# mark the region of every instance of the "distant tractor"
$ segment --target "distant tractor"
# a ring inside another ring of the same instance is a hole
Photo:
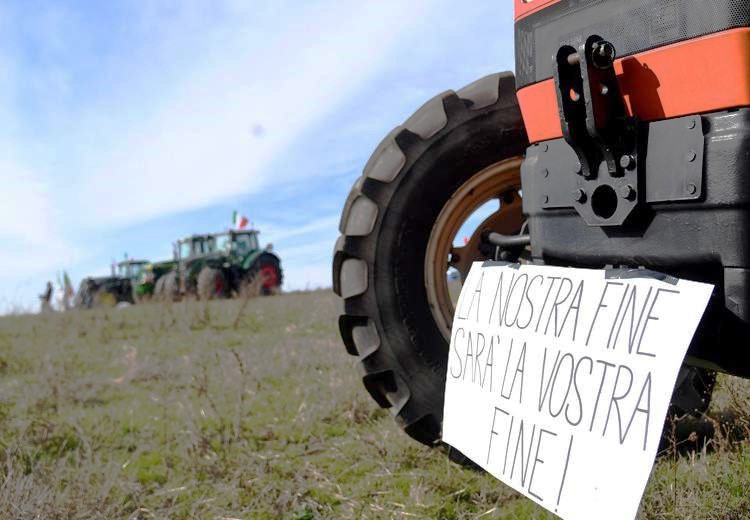
[[[113,306],[122,302],[135,303],[135,288],[141,278],[148,261],[144,260],[125,260],[113,266],[111,276],[87,277],[82,280],[75,298],[75,306],[79,308],[90,308],[102,306]]]
[[[170,272],[177,265],[175,260],[167,260],[165,261],[150,263],[145,266],[141,275],[134,289],[135,301],[140,302],[151,298],[162,293],[164,275]]]
[[[156,294],[170,300],[176,300],[187,295],[194,295],[204,300],[223,298],[249,290],[264,295],[276,294],[280,289],[283,276],[279,257],[271,251],[270,245],[261,250],[258,241],[258,230],[233,230],[220,233],[193,235],[177,242],[175,246],[175,268],[157,280]]]

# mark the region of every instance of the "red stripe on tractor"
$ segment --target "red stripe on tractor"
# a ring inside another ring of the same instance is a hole
[[[561,1],[562,0],[515,0],[515,22],[534,13]]]
[[[616,60],[615,66],[619,87],[629,114],[647,122],[740,107],[750,106],[750,28],[739,28],[671,45]],[[550,79],[521,89],[517,94],[527,132],[532,143],[563,137],[561,127],[554,81]]]

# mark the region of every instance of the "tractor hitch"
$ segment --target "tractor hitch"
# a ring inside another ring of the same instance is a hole
[[[560,48],[555,58],[554,76],[560,121],[563,137],[535,144],[528,149],[522,169],[522,179],[525,193],[524,208],[526,212],[572,208],[592,227],[616,227],[639,221],[632,216],[647,204],[663,202],[700,200],[704,195],[704,120],[699,114],[646,123],[630,116],[620,91],[615,66],[616,51],[613,45],[598,36],[590,36],[580,48],[567,45]]]
[[[591,35],[579,49],[567,45],[560,48],[557,54],[554,74],[561,124],[565,141],[575,151],[575,157],[570,165],[576,176],[569,193],[573,206],[590,226],[621,226],[642,200],[638,168],[638,125],[635,119],[627,116],[626,108],[620,95],[614,67],[616,51],[613,45],[600,37]]]

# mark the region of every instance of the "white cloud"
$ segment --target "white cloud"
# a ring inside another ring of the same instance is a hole
[[[4,245],[0,250],[0,288],[17,287],[19,279],[46,273],[56,268],[61,260],[71,261],[79,256],[79,252],[64,239],[60,230],[57,202],[47,175],[33,170],[23,158],[26,152],[21,130],[22,126],[21,115],[14,105],[21,99],[22,93],[18,83],[19,66],[11,51],[12,46],[3,37],[0,41],[0,195],[0,242]],[[0,33],[8,34],[10,25],[9,18],[4,10],[0,10]]]
[[[0,159],[0,186],[2,186],[3,201],[0,205],[0,236],[6,238],[25,239],[34,244],[45,240],[49,237],[50,205],[48,186],[43,180],[26,169],[11,161]]]
[[[448,0],[385,0],[353,3],[340,0],[301,2],[297,0],[128,0],[79,6],[45,0],[31,17],[25,3],[18,3],[15,14],[0,4],[0,193],[10,202],[0,209],[0,238],[6,245],[0,256],[0,294],[32,293],[30,287],[65,264],[82,274],[109,263],[110,249],[118,248],[126,230],[145,228],[181,211],[189,221],[191,210],[243,199],[239,195],[256,193],[260,196],[323,171],[322,161],[346,170],[366,152],[350,143],[377,142],[382,131],[406,117],[422,101],[444,88],[457,87],[456,71],[473,80],[479,54],[491,72],[500,50],[512,55],[512,30],[497,36],[492,9],[511,9],[494,3],[465,4],[458,12]],[[330,257],[339,217],[329,202],[306,205],[302,193],[297,207],[284,208],[284,218],[261,226],[264,236],[281,250],[290,288],[330,284]],[[365,89],[371,96],[344,115],[335,110]],[[286,155],[302,167],[281,175],[270,167]],[[308,151],[295,150],[295,140],[307,132]],[[127,249],[144,253],[156,249],[151,242]],[[485,19],[484,31],[476,31],[474,23]]]
[[[45,279],[54,279],[54,273],[64,265],[72,265],[82,257],[83,253],[63,237],[57,224],[52,206],[52,197],[46,183],[23,168],[4,160],[0,164],[0,184],[4,200],[0,206],[0,240],[4,244],[0,251],[0,313],[20,307],[28,308],[32,305],[33,297],[43,286]]]
[[[372,2],[354,8],[348,3],[329,1],[310,6],[296,4],[279,13],[269,10],[260,16],[241,2],[229,7],[231,22],[226,26],[208,27],[195,34],[195,8],[186,8],[167,22],[172,43],[162,53],[185,53],[195,56],[184,69],[175,72],[168,63],[163,76],[149,67],[158,102],[143,100],[148,109],[138,106],[141,100],[125,98],[113,106],[106,100],[107,112],[96,111],[80,120],[75,135],[87,136],[88,148],[77,151],[86,155],[69,201],[78,208],[76,225],[97,227],[121,226],[176,212],[207,206],[228,197],[255,192],[275,178],[272,173],[262,176],[262,167],[285,150],[298,134],[321,119],[377,70],[397,44],[410,19],[418,15],[427,2]],[[181,42],[186,48],[171,49],[175,42]],[[265,24],[284,19],[270,29]],[[149,11],[147,18],[159,16]]]
[[[308,222],[293,226],[279,226],[271,222],[260,223],[260,227],[262,234],[277,242],[288,241],[292,238],[299,237],[309,237],[310,234],[316,235],[321,232],[336,232],[341,217],[337,214],[314,219]]]
[[[437,0],[387,1],[352,4],[341,0],[325,0],[315,3],[227,0],[223,2],[136,2],[120,4],[131,18],[102,21],[64,5],[55,3],[31,18],[21,5],[15,13],[0,11],[0,181],[4,200],[0,208],[0,239],[7,245],[0,255],[0,291],[7,294],[25,293],[21,303],[28,304],[35,278],[50,277],[63,265],[71,266],[96,252],[95,244],[82,244],[80,236],[93,236],[174,213],[208,206],[238,195],[255,192],[280,179],[263,167],[286,152],[296,136],[320,121],[385,65],[414,20]],[[286,231],[279,229],[279,240],[337,225],[337,216]],[[287,277],[297,287],[322,276],[323,268],[304,269]]]

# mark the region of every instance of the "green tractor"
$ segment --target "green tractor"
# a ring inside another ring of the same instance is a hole
[[[145,266],[135,288],[135,301],[141,302],[149,299],[162,292],[163,284],[163,276],[171,271],[177,265],[175,260],[165,260],[165,261],[150,263]]]
[[[82,280],[74,301],[76,308],[90,308],[104,306],[113,306],[119,303],[125,302],[130,304],[135,303],[136,296],[136,288],[148,263],[146,260],[135,260],[131,259],[120,262],[113,266],[111,276],[87,277]]]
[[[175,267],[156,281],[155,294],[169,300],[177,300],[184,296],[196,296],[204,300],[224,298],[247,291],[264,295],[279,293],[283,277],[279,257],[271,251],[270,245],[263,249],[259,247],[257,230],[231,230],[221,233],[193,235],[177,242],[175,246]]]

